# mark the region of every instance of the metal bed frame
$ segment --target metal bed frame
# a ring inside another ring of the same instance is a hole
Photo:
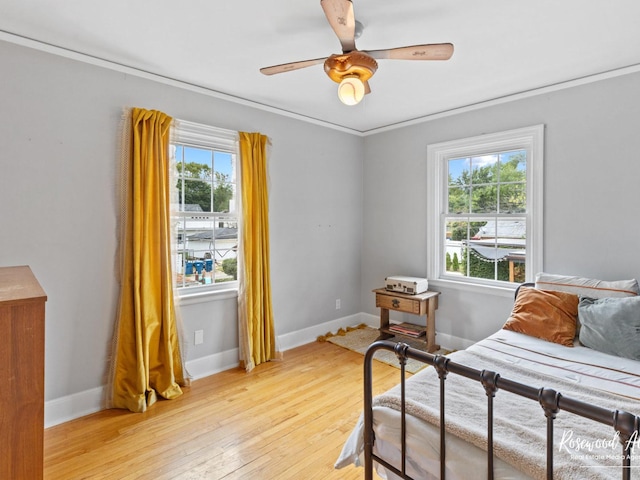
[[[631,452],[640,432],[640,417],[623,411],[606,409],[565,396],[555,390],[547,388],[536,388],[510,380],[493,371],[479,370],[453,362],[447,356],[430,354],[410,347],[404,343],[397,343],[385,340],[379,340],[370,345],[365,355],[364,368],[364,442],[365,480],[373,480],[373,462],[375,461],[405,480],[414,480],[406,472],[406,446],[405,367],[407,359],[411,358],[433,366],[436,370],[439,378],[440,412],[440,478],[445,480],[445,388],[447,373],[461,375],[482,384],[486,392],[488,405],[487,446],[487,478],[493,480],[493,398],[498,390],[504,390],[540,403],[547,420],[546,475],[549,480],[553,479],[553,437],[554,419],[559,411],[563,410],[612,427],[614,432],[618,432],[622,450],[622,480],[631,480]],[[372,452],[375,436],[373,429],[372,390],[373,381],[372,362],[375,353],[381,349],[395,352],[400,365],[401,415],[401,466],[393,465]]]

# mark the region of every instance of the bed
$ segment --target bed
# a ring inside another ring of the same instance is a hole
[[[374,462],[380,477],[391,479],[473,479],[477,478],[518,479],[556,478],[561,479],[640,478],[640,445],[635,448],[640,422],[640,327],[640,299],[637,280],[611,282],[541,273],[534,283],[518,290],[511,315],[502,329],[465,350],[442,356],[435,356],[388,341],[375,342],[365,356],[365,410],[345,444],[335,468],[341,468],[352,463],[365,466],[365,478],[371,478]],[[406,379],[401,367],[401,384],[371,400],[371,362],[378,349],[395,350],[401,364],[409,356],[433,365]],[[445,435],[441,437],[441,424],[445,424]]]

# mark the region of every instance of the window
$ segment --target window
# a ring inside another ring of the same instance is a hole
[[[540,125],[532,127],[431,145],[428,148],[429,207],[428,211],[429,251],[428,275],[431,283],[452,282],[469,286],[504,287],[511,288],[525,281],[533,281],[534,274],[542,270],[542,215],[543,137],[544,127]]]
[[[183,291],[214,290],[224,288],[237,288],[237,259],[239,215],[237,203],[238,179],[236,166],[237,136],[235,132],[183,121],[176,121],[172,133],[171,152],[175,165],[176,200],[171,207],[175,234],[174,268],[175,286]]]

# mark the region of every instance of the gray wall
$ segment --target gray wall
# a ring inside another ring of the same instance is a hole
[[[612,280],[640,277],[640,259],[637,248],[640,231],[637,212],[640,200],[640,74],[634,73],[446,117],[365,138],[362,304],[364,312],[376,314],[372,289],[380,285],[386,275],[403,274],[425,276],[427,271],[426,188],[426,152],[428,144],[545,123],[544,196],[544,271]],[[500,328],[508,316],[512,302],[511,297],[484,295],[443,287],[437,318],[437,331],[456,337],[476,341]]]
[[[272,142],[270,161],[270,208],[272,292],[277,335],[281,336],[360,311],[360,253],[362,222],[362,139],[352,135],[168,85],[0,41],[1,74],[0,81],[0,138],[2,165],[0,173],[0,266],[29,264],[48,295],[46,310],[46,400],[56,399],[102,386],[106,377],[118,292],[115,270],[117,206],[116,187],[120,125],[123,108],[135,106],[160,110],[177,118],[235,130],[258,131],[269,136]],[[237,348],[236,299],[231,299],[186,305],[182,310],[187,341],[192,344],[194,330],[204,329],[205,343],[196,347],[191,344],[186,353],[188,361]],[[335,298],[341,298],[341,310],[335,310]]]

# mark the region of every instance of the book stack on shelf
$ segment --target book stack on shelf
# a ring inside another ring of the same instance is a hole
[[[426,335],[425,328],[411,323],[404,322],[397,324],[390,324],[388,329],[392,332],[416,338]]]

